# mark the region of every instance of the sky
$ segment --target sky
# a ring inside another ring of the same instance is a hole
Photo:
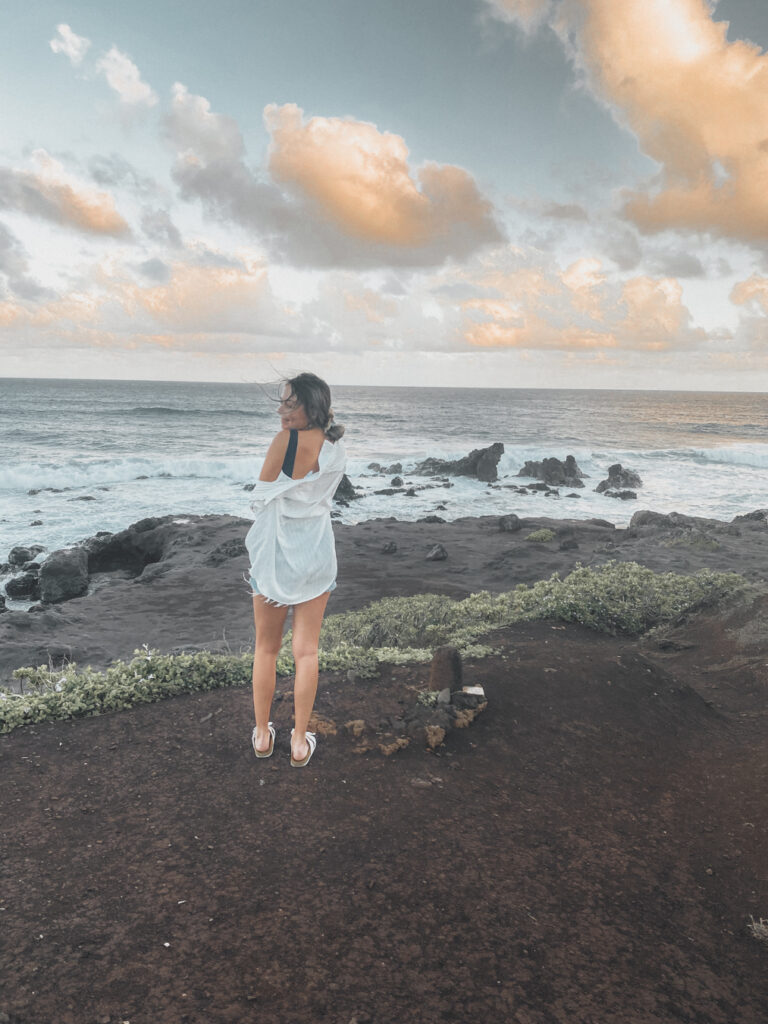
[[[768,380],[768,8],[764,0],[229,0],[138,0],[119,5],[96,0],[7,0],[0,50],[4,96],[0,105],[0,376],[253,382],[313,370],[332,384],[766,391]]]

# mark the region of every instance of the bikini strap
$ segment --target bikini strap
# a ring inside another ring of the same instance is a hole
[[[290,429],[290,436],[282,467],[282,471],[289,477],[292,477],[298,440],[298,429]]]

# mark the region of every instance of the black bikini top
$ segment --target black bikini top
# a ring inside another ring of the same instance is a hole
[[[282,470],[288,477],[292,477],[298,440],[298,429],[290,429],[290,436],[287,449],[284,458],[282,466]]]

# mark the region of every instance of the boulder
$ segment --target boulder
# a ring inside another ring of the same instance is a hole
[[[630,490],[642,487],[642,481],[639,475],[632,470],[624,469],[621,464],[615,464],[609,467],[607,478],[599,483],[595,489],[596,492],[603,493],[609,490],[615,491]]]
[[[174,520],[172,515],[163,517],[148,517],[133,524],[124,530],[113,534],[103,531],[85,541],[82,546],[87,555],[88,572],[92,574],[101,572],[126,571],[133,576],[139,576],[147,565],[161,560],[165,553],[165,545],[168,538],[168,532],[156,528]]]
[[[362,497],[356,490],[346,474],[344,474],[333,496],[335,501],[347,501]]]
[[[10,550],[7,561],[12,565],[16,565],[20,566],[34,558],[34,553],[30,547],[19,546],[15,546]]]
[[[499,460],[504,451],[504,445],[498,441],[486,448],[473,450],[469,455],[458,460],[449,461],[432,458],[428,458],[417,464],[414,468],[414,472],[423,475],[449,474],[474,477],[485,482],[491,482],[498,479],[498,473],[497,468]]]
[[[576,463],[574,456],[568,455],[564,462],[555,457],[548,457],[541,461],[527,461],[517,475],[524,477],[532,477],[539,480],[550,486],[583,487],[583,482],[584,475]]]
[[[40,590],[37,575],[30,573],[23,573],[9,579],[6,583],[5,588],[7,596],[13,599],[20,600],[37,600],[40,596]]]
[[[606,490],[602,492],[604,496],[624,500],[637,499],[637,492],[630,490]]]
[[[403,480],[401,476],[395,475],[390,482],[390,486],[394,488],[403,487]]]
[[[88,568],[88,553],[84,545],[54,551],[42,564],[40,571],[40,596],[43,601],[49,603],[56,603],[85,594],[88,588],[89,577]]]
[[[510,513],[499,518],[498,522],[499,530],[503,532],[516,532],[521,529],[522,523],[519,517],[515,513]]]
[[[447,551],[442,544],[435,544],[430,550],[425,557],[428,560],[445,560],[448,556]]]

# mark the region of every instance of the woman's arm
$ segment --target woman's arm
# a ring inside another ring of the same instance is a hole
[[[277,480],[280,474],[290,438],[290,431],[286,429],[279,431],[272,440],[268,450],[258,480],[269,482]]]

